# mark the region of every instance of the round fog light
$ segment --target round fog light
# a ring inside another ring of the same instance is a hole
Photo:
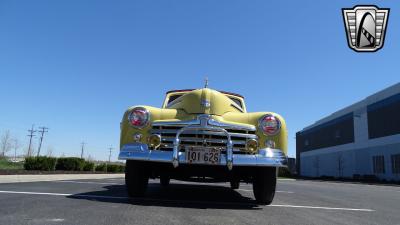
[[[265,142],[265,146],[268,148],[275,148],[275,146],[276,146],[274,141],[272,140],[268,140]]]
[[[148,143],[150,147],[155,148],[159,147],[161,143],[161,136],[158,134],[154,134],[150,135],[148,139]]]
[[[248,151],[255,152],[257,150],[258,146],[258,141],[255,139],[251,139],[247,140],[246,144],[246,148]]]

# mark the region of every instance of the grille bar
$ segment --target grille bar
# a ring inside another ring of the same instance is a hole
[[[179,129],[152,129],[150,132],[153,134],[171,134],[167,136],[172,136],[174,137]],[[202,134],[211,135],[224,136],[224,134],[220,132],[210,131],[202,130],[198,130],[200,131],[188,131],[182,134],[182,135],[195,134]],[[232,138],[236,137],[253,139],[257,139],[257,135],[253,134],[247,134],[239,133],[229,132]]]
[[[228,141],[226,133],[214,130],[209,130],[205,127],[204,129],[194,130],[186,130],[180,134],[180,144],[179,151],[185,151],[186,146],[202,146],[220,148],[222,152],[225,152]],[[234,129],[235,128],[226,127],[225,130],[229,133],[232,143],[233,151],[237,154],[252,154],[246,150],[246,141],[250,139],[258,139],[257,135],[256,135],[254,130]],[[169,125],[163,126],[159,124],[153,126],[149,133],[153,134],[157,134],[161,135],[161,144],[158,150],[169,151],[173,151],[173,143],[175,139],[177,132],[185,126],[179,125]]]
[[[173,145],[172,143],[165,143],[167,144],[163,144],[156,150],[168,151],[172,151]],[[183,142],[180,148],[180,151],[183,152],[185,151],[186,147],[199,147],[199,145],[190,144],[184,143]],[[247,150],[246,152],[244,148],[233,148],[233,152],[236,154],[241,153],[245,154],[249,153]],[[226,151],[226,147],[224,146],[215,146],[215,148],[219,148],[221,151],[221,153],[225,153]],[[213,145],[212,147],[214,147]]]
[[[181,136],[180,141],[182,142],[180,143],[189,142],[196,142],[203,143],[204,140],[208,143],[223,144],[224,147],[227,143],[227,140],[225,139],[213,139],[195,138],[186,138]],[[235,145],[245,145],[246,143],[246,141],[245,140],[239,141],[241,140],[232,140],[232,143]],[[171,142],[171,144],[174,140],[174,138],[162,138],[162,142]]]

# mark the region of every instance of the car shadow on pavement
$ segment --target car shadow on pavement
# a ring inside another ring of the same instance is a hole
[[[126,189],[125,185],[118,185],[104,186],[103,190],[81,193],[68,196],[68,198],[77,199],[82,199],[100,202],[119,203],[130,204],[144,206],[158,206],[167,207],[190,208],[209,209],[207,208],[220,209],[261,209],[259,205],[251,198],[243,196],[238,192],[227,187],[222,186],[186,184],[175,184],[171,183],[168,187],[162,187],[161,185],[154,183],[150,183],[145,197],[135,198],[129,198],[126,193]]]

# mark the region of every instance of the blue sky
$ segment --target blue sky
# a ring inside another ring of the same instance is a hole
[[[111,145],[115,148],[111,158],[116,160],[119,141],[119,122],[124,111],[128,106],[140,104],[160,106],[166,91],[171,89],[202,88],[204,76],[208,76],[211,88],[240,93],[246,97],[248,111],[274,111],[286,117],[289,130],[289,156],[295,156],[295,133],[315,121],[382,89],[399,82],[400,36],[400,3],[396,1],[264,1],[200,1],[194,0],[158,1],[13,1],[1,0],[0,8],[0,134],[8,129],[26,146],[28,142],[27,131],[32,124],[44,125],[50,128],[44,139],[43,153],[51,146],[55,154],[80,155],[80,142],[87,142],[86,152],[97,159],[107,159],[107,148]],[[351,7],[357,4],[376,4],[380,7],[390,7],[391,11],[384,49],[375,53],[356,53],[347,47],[341,9]]]

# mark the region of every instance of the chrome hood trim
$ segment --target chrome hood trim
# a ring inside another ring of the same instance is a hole
[[[193,120],[179,121],[157,121],[152,123],[152,126],[175,126],[190,125],[194,125],[211,126],[218,127],[226,129],[235,129],[239,130],[256,131],[256,127],[252,125],[243,125],[233,124],[221,122],[211,118],[211,116],[207,114],[202,114],[197,117],[197,118]]]

